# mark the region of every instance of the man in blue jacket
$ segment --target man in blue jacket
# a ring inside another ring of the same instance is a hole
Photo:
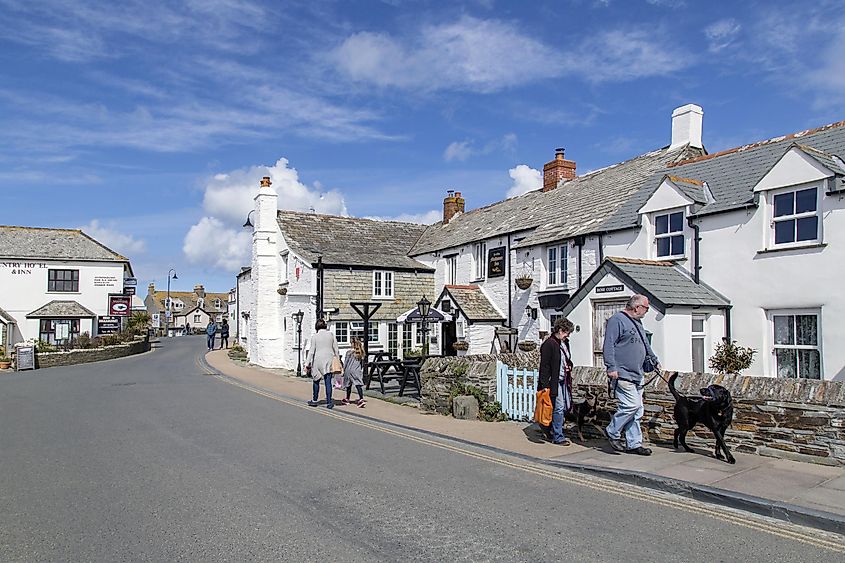
[[[213,350],[215,341],[215,337],[217,330],[217,326],[214,320],[210,318],[208,324],[206,328],[207,338],[207,342],[208,350],[211,351]]]
[[[615,313],[607,322],[603,347],[603,358],[611,384],[618,400],[618,408],[605,430],[612,449],[647,456],[652,454],[651,449],[642,446],[642,435],[640,421],[644,412],[643,401],[643,368],[647,358],[656,371],[660,369],[657,358],[646,338],[641,320],[649,311],[649,299],[643,295],[635,294],[629,300],[624,310]]]

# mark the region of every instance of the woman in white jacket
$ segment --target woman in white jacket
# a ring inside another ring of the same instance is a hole
[[[335,357],[339,357],[339,348],[334,334],[327,330],[326,320],[319,319],[315,325],[316,334],[311,338],[306,369],[310,371],[313,381],[313,399],[308,402],[308,406],[318,406],[318,399],[321,380],[324,381],[326,392],[326,405],[328,409],[333,409],[332,394],[332,380],[333,374],[331,368],[332,361]]]

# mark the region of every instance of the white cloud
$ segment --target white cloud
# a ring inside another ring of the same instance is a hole
[[[593,82],[622,82],[640,78],[665,75],[682,69],[689,65],[692,58],[681,51],[679,47],[661,39],[662,34],[638,29],[619,29],[601,32],[585,41],[570,60],[573,70],[583,75],[586,80]]]
[[[366,218],[385,221],[394,221],[430,225],[440,221],[442,218],[442,211],[436,210],[431,210],[425,212],[413,214],[411,213],[403,213],[394,217],[389,217],[371,216]]]
[[[443,157],[446,162],[450,162],[454,160],[463,161],[467,160],[473,153],[473,150],[470,141],[463,141],[461,142],[453,142],[448,146],[444,152]]]
[[[135,238],[120,231],[117,223],[111,222],[107,225],[102,225],[98,219],[93,219],[86,225],[78,227],[84,232],[102,244],[119,253],[131,258],[133,254],[143,253],[146,249],[146,244],[144,240]]]
[[[279,197],[278,201],[280,209],[303,211],[313,209],[318,213],[346,215],[347,211],[343,195],[337,190],[323,191],[320,186],[308,187],[300,181],[296,169],[288,167],[288,159],[281,158],[272,166],[254,166],[225,173],[216,174],[207,180],[203,200],[204,217],[191,228],[184,240],[183,251],[191,262],[223,269],[233,270],[247,263],[252,235],[242,227],[254,204],[254,198],[258,191],[261,178],[268,175]]]
[[[706,27],[704,31],[709,43],[708,48],[711,53],[718,53],[732,44],[741,30],[741,26],[734,18],[727,18],[718,21]]]
[[[542,188],[543,182],[542,172],[523,164],[521,164],[509,170],[509,175],[513,181],[513,184],[506,194],[507,199],[513,197],[535,190]]]
[[[213,217],[203,217],[200,222],[191,227],[184,240],[183,251],[187,259],[193,263],[234,272],[241,266],[248,263],[248,259],[252,235],[245,230],[237,230],[228,227],[221,221]]]

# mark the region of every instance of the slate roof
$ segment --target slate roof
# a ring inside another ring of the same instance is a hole
[[[31,259],[45,259],[128,262],[127,258],[113,251],[78,229],[61,229],[9,226],[0,226],[0,256],[6,258]]]
[[[0,309],[0,321],[4,324],[16,324],[16,320],[12,317],[1,308]]]
[[[534,231],[513,247],[518,248],[606,230],[605,223],[630,196],[643,188],[654,173],[665,168],[668,163],[701,152],[685,146],[671,150],[663,148],[564,182],[548,192],[534,191],[455,216],[448,224],[438,223],[427,228],[409,254],[414,255],[446,249],[505,234],[530,230]]]
[[[802,146],[803,150],[827,166],[824,155],[834,155],[845,158],[845,120],[829,125],[728,150],[679,162],[669,166],[667,173],[706,182],[715,200],[697,211],[697,216],[737,209],[754,204],[753,188],[789,149],[795,144]],[[652,193],[644,193],[645,199],[635,209],[639,208]],[[841,178],[836,189],[842,189]],[[655,190],[658,184],[653,184]]]
[[[453,303],[453,307],[461,310],[470,322],[491,321],[499,322],[505,320],[505,317],[495,308],[491,302],[478,285],[446,285],[437,303],[440,303],[444,297],[449,296]]]
[[[418,224],[390,221],[380,221],[368,219],[289,211],[278,211],[278,222],[286,241],[293,252],[312,264],[316,264],[318,257],[322,256],[324,266],[361,266],[377,268],[434,271],[430,267],[408,256],[408,251],[416,242],[427,226]]]
[[[695,179],[679,177],[677,176],[668,175],[664,177],[672,182],[683,194],[693,201],[699,204],[704,205],[709,202],[704,184],[704,182]]]
[[[834,155],[830,154],[807,145],[795,143],[792,145],[800,149],[806,154],[812,157],[823,166],[837,175],[841,176],[845,175],[845,171],[841,162],[834,159]]]
[[[728,299],[703,282],[696,284],[687,273],[672,262],[612,257],[607,257],[598,268],[564,306],[558,309],[565,315],[573,310],[607,274],[611,274],[635,291],[649,297],[650,304],[663,314],[667,308],[675,306],[725,307],[731,303]]]
[[[87,318],[96,316],[94,313],[77,302],[72,300],[53,300],[41,307],[27,314],[27,318],[44,318],[48,317],[65,318]]]
[[[205,293],[203,311],[210,313],[225,313],[228,309],[228,293]],[[185,305],[181,310],[171,309],[174,315],[184,315],[198,307],[199,296],[193,291],[188,292],[182,291],[170,291],[171,300],[179,300]],[[153,293],[154,304],[158,307],[158,311],[166,311],[166,306],[167,292],[158,290]],[[214,307],[214,301],[216,297],[221,300],[221,308]]]

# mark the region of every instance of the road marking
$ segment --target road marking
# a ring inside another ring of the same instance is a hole
[[[635,486],[619,487],[618,483],[594,476],[587,477],[576,473],[569,474],[556,472],[545,467],[527,462],[517,463],[465,448],[415,435],[405,431],[400,431],[348,415],[336,413],[328,409],[315,409],[304,404],[299,400],[289,399],[214,372],[201,363],[198,356],[196,364],[203,370],[204,374],[212,376],[221,381],[284,404],[306,410],[412,441],[525,472],[577,485],[599,491],[706,516],[786,539],[796,541],[845,554],[845,542],[819,537],[806,536],[803,532],[774,522],[750,520],[751,514],[735,514],[724,509],[715,510],[708,505],[692,499],[686,499],[682,502],[662,496],[656,496],[656,492],[643,490]],[[808,528],[803,528],[816,533],[819,531]]]

